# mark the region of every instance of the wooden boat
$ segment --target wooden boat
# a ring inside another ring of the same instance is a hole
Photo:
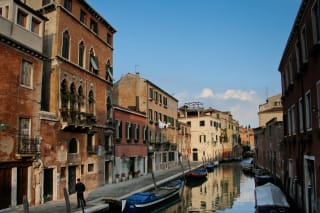
[[[163,185],[158,188],[151,191],[141,192],[136,193],[130,196],[126,199],[122,200],[122,211],[125,212],[145,212],[164,202],[169,200],[179,195],[183,187],[184,182],[180,179],[175,179],[177,180],[170,181],[167,183]]]
[[[198,167],[200,168],[197,168],[186,173],[185,176],[186,180],[189,181],[202,179],[206,179],[207,177],[207,172],[206,168],[202,167]]]
[[[289,212],[290,207],[284,194],[279,187],[271,183],[266,183],[265,185],[259,186],[255,188],[255,192],[256,212],[259,213],[267,213],[271,212],[276,213],[285,213]]]
[[[208,162],[204,164],[204,165],[208,172],[211,171],[213,171],[215,167],[215,164],[212,162]]]

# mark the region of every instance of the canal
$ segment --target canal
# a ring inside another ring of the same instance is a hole
[[[170,203],[168,203],[160,209],[155,210],[154,212],[163,213],[194,213],[198,212],[205,213],[209,212],[228,213],[255,213],[254,187],[255,188],[254,178],[250,176],[246,176],[241,170],[241,166],[240,162],[230,162],[221,164],[211,172],[209,172],[207,180],[197,183],[191,184],[186,184],[183,189],[181,198],[174,200]]]

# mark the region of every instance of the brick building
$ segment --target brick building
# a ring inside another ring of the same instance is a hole
[[[178,165],[177,134],[178,125],[177,118],[178,100],[156,85],[152,83],[152,82],[141,77],[139,73],[134,74],[128,73],[120,78],[114,85],[113,96],[113,103],[122,107],[147,114],[148,123],[148,131],[149,131],[147,140],[148,145],[148,171],[152,171],[162,169],[174,167]]]
[[[39,172],[39,193],[36,197],[36,204],[50,200],[63,199],[63,189],[66,188],[69,193],[75,193],[76,178],[81,178],[88,190],[92,189],[112,181],[113,152],[111,153],[113,129],[112,114],[111,90],[113,83],[112,65],[113,61],[113,36],[116,30],[84,0],[25,0],[27,4],[39,11],[47,18],[45,36],[45,52],[49,59],[44,65],[41,110],[40,116],[41,122],[40,131],[42,139]]]
[[[320,57],[319,53],[320,35],[320,2],[317,0],[303,0],[299,9],[281,59],[279,66],[279,72],[281,73],[282,91],[284,131],[284,145],[286,150],[285,169],[285,188],[291,197],[304,212],[309,213],[320,212],[320,155],[319,130],[320,124],[319,120],[320,98]]]
[[[120,179],[123,180],[134,177],[146,174],[147,173],[148,153],[148,146],[147,142],[148,130],[148,121],[146,115],[143,113],[138,112],[125,108],[114,105],[115,134],[114,153],[115,158],[113,172],[114,176],[114,180]]]
[[[0,209],[2,209],[22,204],[23,196],[27,196],[32,203],[39,188],[35,187],[37,183],[34,178],[37,172],[37,161],[42,153],[40,150],[41,139],[40,132],[40,118],[39,114],[40,108],[42,75],[43,61],[46,60],[43,53],[44,30],[46,18],[27,6],[18,1],[12,0],[2,0],[0,3],[0,81],[1,83],[0,94],[0,188],[1,193],[0,200]]]

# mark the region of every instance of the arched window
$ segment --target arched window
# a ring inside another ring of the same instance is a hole
[[[70,36],[68,31],[64,31],[63,33],[62,46],[62,57],[67,58],[65,59],[69,59],[69,52],[70,40]]]
[[[90,90],[89,93],[88,100],[89,112],[90,114],[94,114],[94,94],[92,90]]]
[[[76,88],[74,83],[72,83],[70,87],[70,113],[72,121],[75,122],[77,117],[77,99]]]
[[[194,161],[198,161],[198,149],[194,148],[192,151],[192,152],[193,158],[192,156],[193,160]]]
[[[83,67],[84,65],[84,56],[85,48],[84,43],[82,40],[79,45],[78,52],[78,62],[79,66]]]
[[[111,116],[112,106],[111,99],[109,95],[107,98],[107,107],[106,105],[107,111],[107,119],[113,118]]]
[[[90,72],[92,72],[96,74],[98,74],[98,59],[95,55],[93,48],[91,48],[90,51],[90,59],[89,68]]]
[[[61,83],[60,88],[61,103],[61,107],[63,108],[67,108],[68,107],[68,103],[69,99],[68,96],[69,96],[67,88],[67,82],[65,78]]]
[[[69,147],[68,152],[71,153],[77,153],[78,152],[77,141],[75,138],[72,138],[69,142]]]
[[[78,89],[78,107],[79,111],[83,111],[81,110],[84,104],[84,98],[83,89],[81,85]]]

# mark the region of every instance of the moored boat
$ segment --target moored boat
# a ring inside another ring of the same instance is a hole
[[[177,180],[170,181],[156,189],[149,191],[136,193],[130,196],[126,199],[122,200],[122,211],[125,212],[145,212],[150,209],[154,208],[154,207],[179,195],[183,187],[183,181],[179,179],[175,179]]]
[[[208,162],[204,164],[204,165],[208,172],[211,171],[213,171],[215,167],[214,163],[212,162]]]
[[[267,213],[271,212],[278,213],[288,213],[289,211],[290,206],[284,194],[279,187],[271,183],[266,183],[266,184],[256,187],[255,192],[256,212],[259,213]]]
[[[185,176],[186,180],[189,181],[202,179],[206,179],[207,177],[207,169],[203,167],[199,167],[199,168],[194,169],[186,173]]]

